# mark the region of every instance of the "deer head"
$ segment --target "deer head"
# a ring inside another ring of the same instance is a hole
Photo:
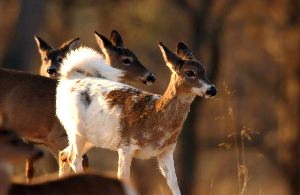
[[[128,49],[123,47],[123,41],[121,35],[117,31],[113,30],[111,33],[110,41],[104,36],[100,34],[95,31],[95,36],[98,44],[101,50],[104,55],[107,65],[108,64],[115,68],[123,70],[125,72],[124,79],[131,81],[140,81],[146,84],[151,84],[155,82],[155,78],[154,74],[150,73],[140,62],[136,56],[132,51]]]
[[[41,75],[53,78],[57,78],[57,74],[62,60],[70,50],[74,49],[78,44],[79,42],[79,38],[76,38],[68,41],[64,43],[58,48],[57,49],[52,47],[42,39],[36,36],[34,36],[40,54],[42,63],[41,67],[40,72]]]
[[[190,50],[184,43],[180,42],[177,46],[176,54],[169,49],[161,43],[158,44],[161,50],[164,60],[166,64],[172,72],[172,78],[175,83],[176,87],[176,93],[183,95],[186,94],[191,94],[201,96],[203,96],[207,98],[212,97],[216,95],[217,91],[215,86],[211,84],[207,77],[205,67],[198,61],[195,58]]]

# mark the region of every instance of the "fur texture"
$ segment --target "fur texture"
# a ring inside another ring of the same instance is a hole
[[[96,51],[92,49],[87,47],[82,46],[77,49],[73,50],[69,53],[67,55],[64,59],[60,70],[61,78],[62,79],[66,78],[67,79],[77,78],[81,76],[90,76],[104,78],[116,81],[120,81],[120,77],[125,76],[122,70],[114,68],[106,64],[105,60],[101,54]]]
[[[185,49],[180,57],[161,44],[160,47],[167,65],[172,70],[171,80],[168,87],[163,96],[149,93],[127,85],[101,78],[89,77],[77,77],[69,76],[70,79],[62,79],[59,84],[57,90],[57,114],[65,128],[69,138],[69,147],[62,152],[60,158],[66,160],[71,166],[75,172],[82,172],[81,157],[85,152],[92,147],[100,147],[118,151],[119,158],[118,173],[118,178],[129,179],[131,162],[133,157],[145,159],[153,157],[157,157],[160,168],[174,194],[180,195],[175,172],[173,154],[176,144],[179,135],[190,108],[190,106],[196,95],[213,97],[216,93],[216,89],[206,78],[204,66],[194,59],[186,59],[182,57],[192,57],[192,55],[185,55],[189,50]],[[88,93],[89,105],[87,106],[86,101],[87,91]],[[180,51],[185,47],[181,45]],[[210,92],[213,88],[214,93]]]

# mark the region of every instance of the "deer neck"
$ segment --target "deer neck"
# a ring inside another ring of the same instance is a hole
[[[174,72],[171,77],[171,79],[166,91],[156,103],[156,111],[169,111],[173,110],[174,112],[178,112],[185,111],[181,109],[187,109],[187,113],[189,110],[189,108],[191,104],[195,97],[196,96],[190,93],[184,93],[181,88],[181,84],[182,82]]]

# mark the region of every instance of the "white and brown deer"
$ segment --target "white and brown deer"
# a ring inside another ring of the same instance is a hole
[[[100,147],[112,150],[118,151],[119,156],[118,175],[119,178],[129,179],[131,162],[133,157],[144,159],[153,157],[157,157],[162,174],[164,175],[173,194],[180,194],[174,167],[173,154],[176,144],[184,122],[187,116],[192,102],[196,96],[213,97],[217,92],[215,86],[210,83],[206,76],[205,67],[195,59],[188,47],[183,43],[178,43],[176,55],[161,43],[159,45],[166,64],[172,72],[171,80],[167,89],[162,96],[145,92],[127,85],[98,78],[90,77],[84,77],[72,74],[65,70],[63,66],[68,66],[68,59],[62,63],[61,78],[57,88],[56,111],[58,117],[64,126],[68,135],[69,141],[69,146],[60,153],[60,175],[64,174],[65,163],[68,163],[75,172],[82,172],[81,156],[87,152],[91,147]]]
[[[7,118],[7,126],[12,129],[16,129],[19,135],[29,142],[47,147],[52,154],[57,158],[59,150],[64,149],[68,144],[68,139],[64,129],[55,115],[55,96],[57,81],[53,79],[27,73],[5,69],[0,69],[0,110]],[[101,50],[105,53],[105,58],[98,53],[91,49],[83,48],[78,49],[73,55],[77,60],[75,53],[80,54],[80,61],[91,62],[95,65],[94,73],[98,76],[104,76],[106,69],[102,67],[107,65],[107,68],[114,67],[120,75],[120,82],[126,82],[132,80],[150,84],[155,81],[154,75],[147,70],[139,61],[135,55],[130,50],[123,47],[121,35],[113,30],[110,41],[102,35],[94,33]],[[26,165],[26,175],[29,180],[34,176],[33,159],[28,159]],[[87,156],[84,156],[83,166],[87,168],[88,164]],[[99,64],[99,69],[96,68]]]
[[[136,193],[134,189],[129,185],[115,178],[94,173],[80,174],[66,177],[59,179],[44,179],[29,185],[26,184],[13,182],[10,177],[12,175],[10,166],[21,162],[28,158],[33,158],[38,159],[42,157],[42,151],[29,144],[24,143],[22,139],[16,135],[13,131],[7,130],[6,128],[0,127],[0,195],[41,195],[39,194],[48,195],[73,195],[82,194],[99,195],[103,194],[118,195],[135,195]]]
[[[78,38],[73,39],[66,42],[61,45],[60,47],[56,48],[53,47],[41,38],[37,36],[34,37],[34,38],[36,42],[38,50],[40,54],[42,65],[41,63],[40,71],[40,75],[52,78],[57,79],[59,75],[57,75],[57,73],[63,58],[65,57],[67,53],[73,49],[75,49],[78,44],[80,39]]]

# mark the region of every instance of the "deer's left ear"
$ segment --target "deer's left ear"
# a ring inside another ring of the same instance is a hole
[[[34,38],[35,40],[40,53],[41,53],[48,50],[52,50],[53,48],[45,41],[39,37],[38,36],[34,36]]]
[[[123,47],[123,40],[120,34],[115,30],[114,29],[111,33],[111,35],[110,40],[112,44],[116,47]]]
[[[60,48],[62,48],[68,51],[70,51],[74,49],[79,45],[80,39],[81,38],[76,38],[71,40],[70,40],[62,44]]]
[[[195,58],[192,53],[190,49],[182,42],[179,42],[176,49],[176,52],[179,57],[186,60],[194,60]]]
[[[161,51],[165,62],[166,64],[172,71],[179,72],[184,62],[182,59],[181,59],[174,53],[160,42],[159,45]]]

